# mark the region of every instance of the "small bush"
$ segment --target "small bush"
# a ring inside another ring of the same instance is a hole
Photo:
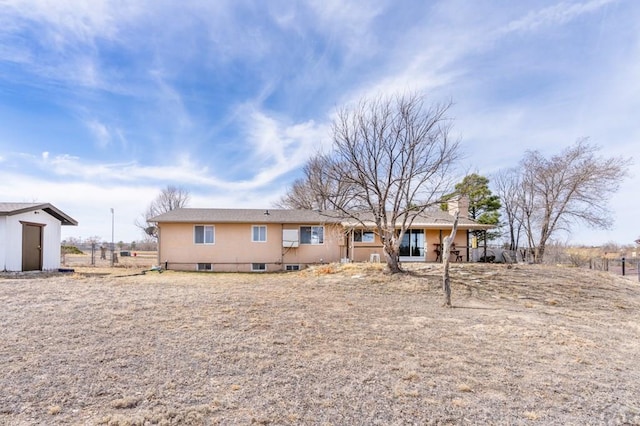
[[[135,398],[120,398],[122,399],[118,399],[111,402],[111,406],[114,408],[119,409],[126,409],[133,408],[139,404],[140,400]]]
[[[61,248],[61,252],[64,254],[77,254],[81,255],[85,253],[81,251],[81,250],[74,246],[62,245]]]
[[[57,415],[61,413],[61,407],[57,405],[53,405],[55,406],[50,406],[48,409],[48,413],[51,415]]]

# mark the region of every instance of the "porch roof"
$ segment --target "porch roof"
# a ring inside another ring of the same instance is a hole
[[[436,229],[449,229],[453,227],[454,217],[447,212],[435,208],[426,211],[416,216],[411,225],[411,228]],[[354,213],[353,217],[345,219],[342,223],[344,227],[361,228],[371,228],[375,227],[375,222],[373,216],[369,213]],[[460,217],[458,221],[458,228],[470,230],[486,230],[494,228],[494,225],[480,224],[473,220],[465,217]],[[395,226],[400,226],[401,222],[397,221]]]

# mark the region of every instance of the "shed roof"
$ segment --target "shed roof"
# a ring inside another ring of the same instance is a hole
[[[0,216],[9,216],[32,211],[42,210],[59,220],[60,220],[62,225],[69,225],[74,226],[78,225],[78,222],[51,204],[49,203],[32,203],[10,202],[0,202]]]

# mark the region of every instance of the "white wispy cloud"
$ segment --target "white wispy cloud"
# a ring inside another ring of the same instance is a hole
[[[190,128],[193,124],[192,120],[184,104],[181,93],[169,83],[167,81],[161,70],[155,69],[149,72],[157,88],[156,98],[159,104],[159,109],[163,115],[172,118],[172,121],[176,127],[183,130]]]
[[[97,181],[112,185],[136,185],[143,181],[158,188],[170,183],[178,185],[202,187],[238,195],[240,191],[248,191],[261,190],[304,164],[307,158],[323,145],[327,143],[327,131],[313,122],[284,126],[274,120],[256,113],[256,118],[253,137],[249,136],[253,152],[243,162],[254,172],[241,179],[231,180],[220,179],[209,167],[195,160],[186,152],[170,158],[169,165],[145,164],[135,161],[120,163],[109,163],[99,162],[67,154],[59,154],[53,155],[49,152],[44,152],[39,156],[23,153],[11,155],[12,169],[38,168],[45,179],[60,183],[69,182],[90,182]]]
[[[566,24],[582,15],[595,12],[605,6],[612,4],[619,0],[592,0],[585,2],[563,2],[538,10],[532,11],[525,16],[510,22],[499,31],[504,33],[537,31],[546,27]]]
[[[93,135],[96,141],[97,145],[101,148],[106,148],[110,144],[111,140],[111,135],[109,130],[108,130],[107,126],[97,120],[91,120],[86,123],[86,125]]]
[[[96,235],[106,239],[110,236],[110,208],[115,208],[116,214],[116,240],[124,239],[125,241],[142,238],[142,234],[134,225],[134,220],[146,207],[158,192],[158,188],[152,185],[140,183],[134,185],[130,183],[112,184],[106,184],[98,180],[90,181],[81,181],[77,180],[63,181],[56,179],[40,179],[27,174],[16,172],[0,171],[0,178],[4,181],[11,181],[12,185],[2,188],[0,194],[5,201],[29,202],[49,202],[60,208],[79,222],[79,227],[62,227],[63,238],[70,236],[85,237]]]
[[[0,6],[5,14],[12,17],[13,24],[5,29],[11,31],[30,25],[37,24],[44,26],[43,36],[46,43],[55,49],[61,51],[77,43],[89,46],[93,44],[97,38],[110,39],[117,39],[120,26],[126,25],[129,21],[138,17],[146,10],[144,2],[132,2],[117,0],[94,0],[90,2],[79,0],[67,0],[63,1],[47,0],[34,1],[30,0],[4,0]]]
[[[35,87],[51,99],[60,118],[43,145],[41,135],[12,148],[13,133],[3,132],[0,178],[13,184],[0,190],[2,198],[26,197],[61,203],[80,213],[82,225],[89,223],[92,207],[101,212],[115,206],[118,216],[135,218],[162,186],[170,183],[193,188],[193,204],[202,207],[263,207],[280,196],[287,182],[316,151],[331,146],[330,124],[336,108],[364,97],[411,91],[425,92],[434,102],[453,100],[454,131],[461,136],[471,161],[481,174],[515,164],[526,148],[552,149],[586,135],[602,145],[614,140],[609,149],[615,153],[635,150],[640,130],[633,122],[640,105],[638,24],[630,18],[624,31],[614,31],[606,16],[624,8],[634,11],[635,3],[610,0],[515,2],[500,4],[454,0],[412,3],[409,7],[385,0],[367,1],[312,0],[308,2],[190,1],[178,6],[170,2],[113,0],[0,0],[0,68],[0,82],[15,91]],[[588,33],[581,26],[594,23],[598,17],[597,42],[590,44],[569,36]],[[54,131],[73,121],[74,130]],[[546,43],[559,48],[553,52],[539,47]],[[27,154],[11,153],[23,149]],[[114,205],[118,201],[132,206]]]
[[[346,2],[338,0],[313,0],[309,4],[317,20],[317,28],[328,33],[329,37],[335,42],[344,45],[347,50],[347,56],[368,56],[374,47],[378,36],[372,29],[373,21],[382,14],[389,3],[385,1],[366,1]]]
[[[0,50],[1,59],[19,63],[29,72],[50,80],[71,82],[85,86],[95,87],[102,84],[95,58],[96,50],[95,42],[96,38],[111,39],[117,34],[117,26],[124,16],[121,12],[128,8],[112,8],[110,2],[103,0],[88,3],[80,1],[46,1],[8,0],[0,3],[0,16],[6,16],[0,23],[5,24],[10,21],[11,25],[2,25],[0,32],[3,38],[10,38],[16,41],[11,49]],[[28,39],[19,35],[30,33],[37,30],[38,37]]]
[[[317,124],[313,121],[290,124],[248,104],[245,108],[244,123],[248,141],[251,145],[253,153],[247,163],[255,166],[258,171],[251,180],[255,186],[265,186],[282,176],[304,165],[307,159],[330,144],[329,123]]]

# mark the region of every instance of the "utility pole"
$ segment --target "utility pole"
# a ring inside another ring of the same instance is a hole
[[[111,237],[111,267],[115,266],[114,265],[114,257],[115,253],[114,248],[114,208],[111,208],[112,222]]]

